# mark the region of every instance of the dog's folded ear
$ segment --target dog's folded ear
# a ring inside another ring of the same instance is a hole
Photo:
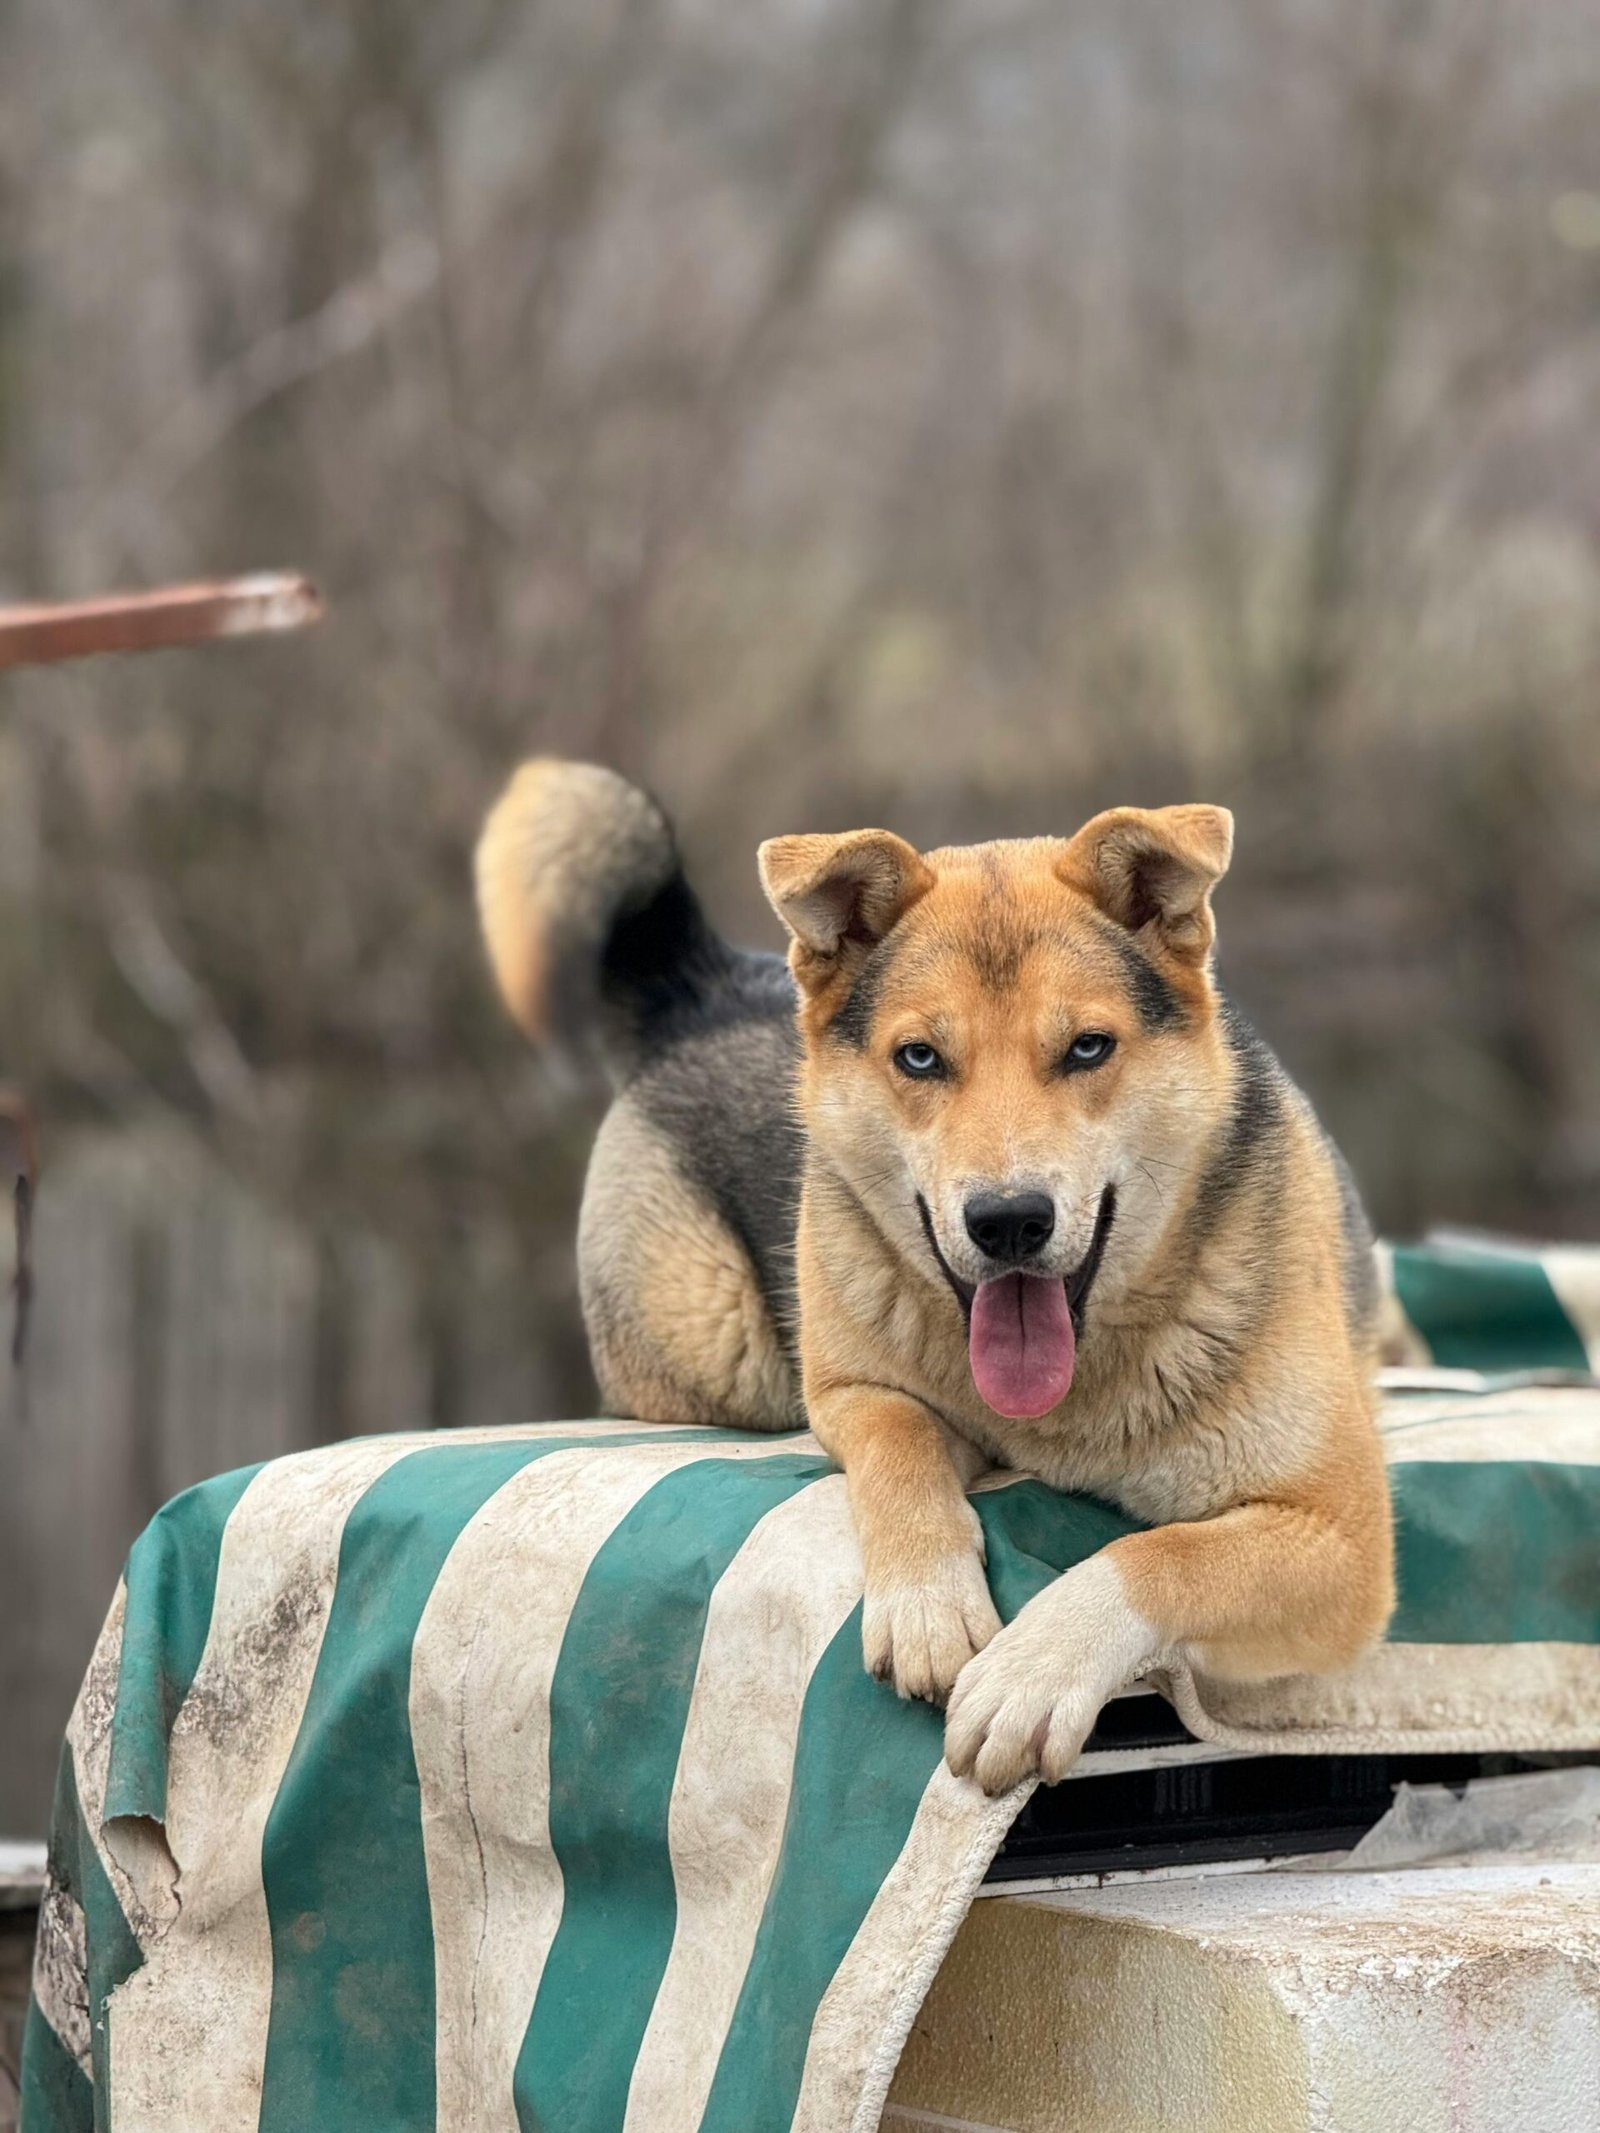
[[[1233,831],[1232,815],[1225,809],[1200,803],[1155,809],[1117,808],[1095,817],[1069,841],[1056,869],[1061,879],[1084,894],[1117,923],[1136,933],[1150,927],[1169,953],[1185,961],[1203,962],[1212,949],[1215,932],[1209,894],[1230,865]]]
[[[793,937],[792,967],[799,982],[821,984],[849,950],[874,946],[933,882],[933,873],[912,846],[890,832],[868,829],[837,835],[793,835],[765,841],[758,856],[763,887],[772,906]]]

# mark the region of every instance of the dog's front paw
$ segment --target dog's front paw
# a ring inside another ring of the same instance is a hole
[[[863,1648],[866,1667],[877,1678],[891,1682],[900,1696],[943,1704],[959,1674],[1000,1630],[999,1618],[990,1595],[983,1565],[975,1553],[965,1550],[946,1556],[931,1575],[915,1583],[868,1585],[863,1612]]]
[[[1024,1644],[1010,1647],[1008,1630],[964,1670],[950,1699],[946,1729],[946,1759],[956,1775],[971,1775],[988,1794],[1000,1795],[1036,1773],[1050,1783],[1065,1775],[1080,1752],[1105,1698],[1093,1676],[1073,1678],[1059,1654],[1043,1661]]]
[[[1049,1783],[1062,1778],[1076,1760],[1104,1702],[1157,1655],[1151,1627],[1127,1604],[1116,1568],[1102,1555],[1076,1567],[1035,1597],[1018,1617],[964,1670],[950,1698],[946,1729],[946,1759],[956,1775],[971,1775],[990,1795],[1000,1795],[1036,1773]]]

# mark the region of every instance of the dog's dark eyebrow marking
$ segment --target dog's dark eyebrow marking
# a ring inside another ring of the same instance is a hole
[[[1188,1020],[1183,1003],[1175,989],[1151,961],[1126,937],[1118,933],[1109,936],[1121,963],[1142,1027],[1147,1033],[1182,1028]]]
[[[883,981],[895,953],[890,937],[885,937],[868,955],[858,973],[853,987],[828,1025],[827,1034],[861,1051],[866,1048]]]

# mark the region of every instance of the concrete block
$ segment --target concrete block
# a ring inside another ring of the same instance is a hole
[[[1600,1866],[1520,1861],[1513,1865],[1344,1874],[1315,1872],[1229,1874],[981,1900],[968,1915],[907,2043],[883,2122],[884,2133],[1214,2133],[1600,2133]]]

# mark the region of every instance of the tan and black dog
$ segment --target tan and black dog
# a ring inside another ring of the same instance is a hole
[[[1108,1695],[1176,1653],[1212,1676],[1243,1679],[1343,1667],[1380,1635],[1393,1602],[1391,1511],[1373,1416],[1375,1304],[1370,1237],[1348,1174],[1303,1097],[1214,985],[1211,892],[1230,861],[1231,817],[1209,805],[1105,812],[1073,836],[920,853],[884,830],[778,838],[761,847],[762,883],[792,938],[789,961],[732,950],[707,925],[655,803],[606,770],[539,761],[522,768],[487,821],[478,853],[479,902],[491,959],[510,1009],[537,1042],[596,1057],[618,1090],[592,1159],[578,1239],[584,1309],[603,1393],[628,1415],[782,1429],[805,1421],[845,1469],[866,1570],[865,1662],[904,1693],[948,1700],[948,1760],[992,1791],[1069,1767]],[[1067,1572],[1000,1630],[966,1485],[995,1463],[1107,1498],[1150,1525]]]

